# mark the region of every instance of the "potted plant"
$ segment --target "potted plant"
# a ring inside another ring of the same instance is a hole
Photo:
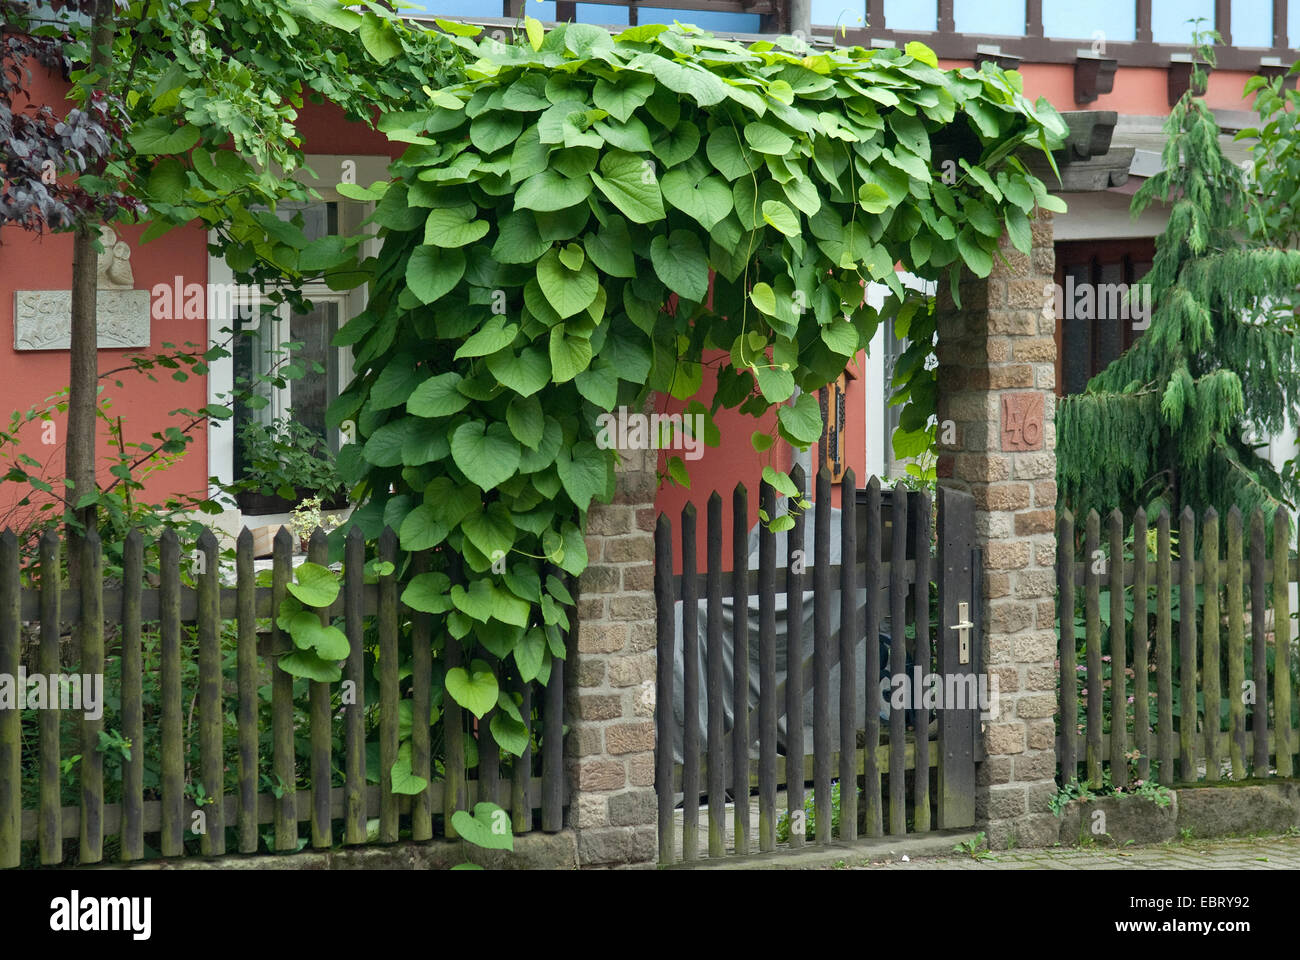
[[[339,479],[335,457],[322,437],[300,422],[287,417],[265,424],[255,421],[246,421],[238,430],[243,454],[243,475],[230,488],[243,512],[252,515],[287,513],[308,498],[318,498],[321,509],[342,509],[348,505],[347,489]]]
[[[294,508],[289,524],[291,531],[298,539],[301,551],[306,554],[311,536],[318,527],[328,533],[344,523],[339,516],[322,515],[322,503],[319,497],[311,497],[305,499]]]

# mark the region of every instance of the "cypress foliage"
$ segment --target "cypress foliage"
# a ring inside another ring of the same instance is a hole
[[[1087,385],[1086,392],[1060,400],[1057,415],[1058,488],[1062,504],[1081,517],[1094,508],[1103,514],[1117,506],[1128,515],[1140,504],[1151,513],[1164,505],[1175,515],[1188,504],[1198,513],[1212,505],[1223,515],[1234,503],[1247,513],[1258,505],[1270,513],[1280,503],[1292,504],[1298,488],[1293,475],[1283,476],[1257,452],[1261,439],[1300,419],[1300,352],[1297,348],[1293,297],[1300,280],[1300,254],[1246,232],[1249,189],[1244,173],[1222,155],[1217,125],[1200,96],[1206,74],[1197,69],[1191,87],[1169,114],[1162,170],[1139,188],[1131,207],[1135,216],[1156,199],[1172,204],[1167,227],[1157,241],[1153,267],[1143,281],[1151,284],[1153,311],[1147,332]],[[1213,50],[1201,47],[1201,58],[1213,65]]]

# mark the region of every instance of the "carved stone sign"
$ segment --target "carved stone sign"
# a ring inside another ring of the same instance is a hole
[[[149,347],[150,343],[150,291],[133,289],[134,280],[130,262],[131,251],[127,243],[118,239],[112,228],[101,225],[99,239],[104,251],[97,258],[97,346],[101,348]],[[70,350],[71,332],[71,292],[59,290],[20,291],[15,292],[14,329],[15,350]]]
[[[71,292],[58,290],[24,291],[15,291],[14,342],[17,351],[70,349],[71,307]],[[146,290],[99,289],[97,293],[97,345],[101,348],[149,347],[150,343],[150,293]]]
[[[1001,450],[1006,451],[1029,451],[1043,449],[1043,439],[1044,396],[1040,391],[1003,394],[1001,398]]]

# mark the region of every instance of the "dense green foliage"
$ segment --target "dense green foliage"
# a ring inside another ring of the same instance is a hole
[[[358,441],[340,453],[340,468],[363,506],[353,515],[370,539],[392,525],[405,551],[435,550],[433,571],[412,578],[402,598],[413,608],[445,616],[445,642],[485,649],[524,680],[547,676],[561,645],[569,593],[557,573],[579,574],[588,563],[582,532],[589,505],[613,495],[615,452],[597,445],[597,417],[623,404],[637,410],[650,390],[692,399],[701,387],[704,351],[725,351],[711,410],[695,399],[689,409],[707,416],[726,405],[757,416],[776,404],[779,437],[805,449],[821,432],[814,391],[836,377],[873,335],[881,316],[863,303],[863,284],[882,280],[902,298],[895,262],[923,277],[956,281],[957,266],[987,276],[1002,232],[1027,253],[1033,207],[1055,203],[1012,152],[1026,142],[1050,149],[1064,128],[1054,110],[1021,97],[1017,76],[993,69],[940,72],[933,53],[918,43],[899,50],[838,49],[806,56],[779,41],[740,46],[690,28],[634,27],[614,37],[598,28],[573,23],[544,34],[537,21],[525,20],[526,42],[511,44],[459,35],[469,80],[429,92],[422,108],[382,118],[379,127],[409,146],[387,181],[355,195],[375,197],[384,246],[373,264],[369,305],[335,339],[354,348],[357,376],[330,411],[332,423],[355,422]],[[449,693],[480,718],[498,702],[498,680],[482,662],[446,674]],[[917,362],[910,403],[933,410],[933,374]],[[787,476],[769,470],[764,474],[792,494]]]
[[[1296,485],[1256,452],[1264,437],[1300,419],[1300,367],[1291,297],[1300,279],[1300,251],[1285,249],[1271,237],[1245,235],[1250,190],[1244,172],[1225,159],[1218,141],[1219,128],[1194,85],[1170,112],[1162,171],[1144,182],[1132,201],[1135,214],[1157,199],[1170,203],[1169,223],[1157,242],[1153,267],[1145,280],[1152,285],[1153,312],[1148,331],[1090,383],[1085,393],[1062,399],[1057,411],[1058,477],[1061,501],[1079,516],[1094,508],[1104,512],[1119,506],[1129,517],[1139,504],[1152,514],[1163,505],[1175,513],[1189,505],[1198,513],[1211,506],[1224,514],[1234,503],[1245,511],[1295,501]]]
[[[214,232],[213,252],[225,258],[241,284],[265,284],[264,310],[287,301],[302,310],[301,283],[321,279],[334,289],[351,289],[363,281],[353,251],[360,238],[327,237],[308,243],[300,217],[276,212],[281,203],[318,198],[311,181],[335,171],[306,171],[298,115],[306,100],[331,101],[352,121],[371,125],[376,113],[397,109],[428,84],[463,76],[460,51],[446,34],[411,27],[378,2],[348,10],[336,0],[197,0],[181,3],[134,0],[113,5],[111,64],[103,71],[90,66],[89,3],[71,3],[57,10],[6,4],[5,82],[0,90],[7,105],[38,64],[66,70],[72,81],[68,99],[91,106],[74,109],[61,124],[54,109],[0,110],[0,129],[11,123],[24,141],[6,139],[0,162],[7,176],[0,218],[36,228],[68,229],[77,212],[114,219],[148,218],[147,244],[176,226],[197,224]],[[112,479],[100,489],[71,495],[47,465],[15,451],[20,427],[68,405],[66,393],[15,416],[10,430],[0,433],[0,465],[5,480],[31,488],[9,520],[34,538],[42,528],[74,517],[43,508],[56,501],[63,508],[95,506],[105,543],[119,543],[128,525],[152,526],[153,505],[139,501],[143,478],[174,463],[214,420],[229,420],[237,400],[251,410],[267,405],[260,386],[284,387],[286,381],[314,372],[285,359],[213,404],[169,411],[172,421],[145,438],[111,415],[109,397],[130,377],[170,376],[181,383],[232,352],[233,334],[212,344],[164,344],[164,354],[137,354],[101,374],[100,416],[113,426]],[[55,173],[78,175],[49,185],[42,164],[48,154]],[[219,506],[187,499],[184,506],[218,512]]]
[[[1286,75],[1269,79],[1263,76],[1252,77],[1246,84],[1244,96],[1255,95],[1254,106],[1259,118],[1258,125],[1240,130],[1235,140],[1253,140],[1249,186],[1253,187],[1249,212],[1249,226],[1253,235],[1285,247],[1295,247],[1300,241],[1300,153],[1296,148],[1300,138],[1300,93],[1293,87],[1288,89],[1300,72],[1300,61],[1296,61]]]
[[[118,9],[108,90],[123,101],[133,154],[111,158],[97,187],[143,198],[151,214],[150,240],[183,223],[208,227],[238,283],[287,282],[266,299],[299,302],[296,286],[319,278],[336,290],[369,284],[369,307],[341,330],[335,345],[354,347],[356,377],[330,411],[332,424],[354,423],[356,439],[338,457],[368,539],[391,525],[406,552],[432,551],[430,572],[404,577],[407,607],[439,616],[435,644],[462,643],[468,668],[435,668],[448,694],[481,719],[505,751],[518,756],[531,734],[513,699],[500,692],[506,675],[545,682],[562,648],[570,595],[563,578],[587,567],[582,531],[591,502],[612,496],[616,453],[597,444],[597,416],[622,404],[637,409],[651,390],[693,400],[688,411],[706,416],[705,440],[718,441],[710,416],[724,405],[758,416],[776,405],[779,437],[806,449],[822,430],[813,392],[836,377],[904,299],[894,265],[955,288],[961,269],[987,277],[1002,233],[1028,253],[1034,207],[1063,208],[1015,156],[1018,148],[1055,149],[1065,127],[1048,104],[1024,99],[1017,75],[991,67],[942,72],[924,44],[902,50],[837,49],[808,55],[786,40],[741,46],[689,28],[635,27],[619,35],[576,23],[546,33],[529,17],[511,44],[477,36],[479,30],[443,22],[441,34],[402,22],[376,2],[357,13],[333,0],[221,0],[175,4],[137,1]],[[382,253],[358,263],[355,237],[306,241],[301,222],[276,215],[279,203],[313,197],[297,176],[303,158],[296,113],[308,95],[321,95],[408,147],[386,183],[337,186],[345,197],[376,200]],[[341,633],[317,615],[338,592],[336,573],[304,564],[279,619],[298,649],[278,665],[301,678],[337,680]],[[916,342],[899,375],[905,429],[925,448],[935,400],[930,312],[908,305],[901,317]],[[178,361],[143,357],[140,367],[200,373],[229,347],[218,343]],[[709,350],[724,351],[711,408],[696,398]],[[897,294],[881,313],[862,303],[865,282],[885,282]],[[408,768],[390,771],[398,792],[418,790]],[[215,405],[181,415],[228,418],[229,406]],[[766,472],[784,492],[795,492],[784,474]],[[78,90],[98,79],[74,68]],[[685,464],[674,460],[669,472],[684,482]]]

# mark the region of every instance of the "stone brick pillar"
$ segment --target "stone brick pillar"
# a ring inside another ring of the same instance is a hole
[[[653,865],[657,857],[657,807],[654,780],[656,645],[656,614],[653,591],[656,472],[658,450],[623,452],[613,503],[590,505],[586,541],[590,564],[579,580],[575,645],[570,648],[565,673],[567,738],[565,747],[570,787],[570,827],[576,831],[579,863],[583,866]]]
[[[1055,610],[1055,321],[1051,296],[1054,268],[1051,213],[1043,210],[1033,226],[1031,256],[1020,253],[1003,237],[1001,254],[986,281],[965,276],[959,310],[942,284],[937,309],[938,353],[939,483],[969,492],[974,496],[977,538],[983,551],[984,670],[997,679],[1000,692],[1000,714],[983,725],[986,759],[980,766],[976,811],[992,845],[1044,846],[1056,841],[1058,824],[1047,806],[1055,787],[1054,721],[1058,667]]]

